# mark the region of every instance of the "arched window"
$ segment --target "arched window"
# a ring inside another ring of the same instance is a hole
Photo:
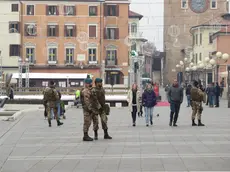
[[[137,33],[137,24],[136,23],[132,23],[131,26],[131,33],[134,33],[132,34]]]

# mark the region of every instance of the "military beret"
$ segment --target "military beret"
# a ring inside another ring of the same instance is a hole
[[[101,83],[103,80],[100,78],[96,78],[95,81],[95,83]]]
[[[84,82],[87,84],[91,84],[92,83],[92,79],[88,78],[86,78]]]

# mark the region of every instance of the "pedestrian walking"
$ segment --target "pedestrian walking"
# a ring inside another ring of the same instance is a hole
[[[197,126],[196,122],[195,124],[195,119],[197,115],[198,122],[198,126],[204,126],[204,124],[202,124],[201,119],[201,115],[203,110],[202,103],[203,101],[205,104],[205,98],[204,93],[205,95],[204,91],[203,91],[200,89],[198,84],[200,84],[196,81],[194,81],[194,86],[191,90],[192,112],[192,118],[191,116],[192,122],[192,126]]]
[[[214,83],[212,83],[208,89],[208,93],[209,103],[209,107],[214,107],[215,103],[216,96],[215,91]]]
[[[152,126],[153,124],[153,113],[154,107],[157,103],[157,98],[155,92],[154,93],[153,88],[151,84],[148,84],[146,89],[144,91],[142,95],[142,103],[144,107],[145,113],[146,126],[148,127],[149,125],[149,121]]]
[[[216,82],[215,91],[215,107],[219,107],[219,98],[221,94],[221,89],[218,83],[219,82]]]
[[[187,105],[187,107],[190,107],[191,105],[191,88],[192,88],[191,84],[189,84],[186,89]]]
[[[96,96],[99,103],[101,107],[101,109],[99,109],[99,114],[101,121],[102,128],[104,131],[104,139],[112,139],[112,138],[108,133],[108,124],[107,126],[108,119],[107,115],[109,115],[109,111],[111,111],[107,108],[110,107],[106,104],[105,99],[105,91],[102,85],[102,81],[104,81],[100,78],[96,78],[95,80],[95,84],[94,91],[96,92]],[[98,140],[98,130],[99,128],[98,123],[99,125],[98,121],[96,123],[93,119],[94,127],[94,139],[97,140]],[[98,118],[96,119],[98,120]]]
[[[174,82],[172,86],[170,88],[168,92],[168,100],[170,104],[170,119],[169,126],[172,126],[172,123],[176,128],[177,124],[176,125],[177,122],[180,109],[180,106],[183,101],[183,90],[179,85],[177,81],[178,80],[174,80]]]
[[[50,81],[50,85],[49,87],[45,89],[44,94],[44,96],[43,101],[45,106],[46,106],[48,121],[49,127],[51,127],[51,114],[53,110],[53,112],[57,122],[57,125],[60,126],[64,124],[59,120],[57,112],[57,108],[56,103],[59,99],[58,93],[55,88],[55,83],[52,81]]]
[[[129,110],[131,113],[133,126],[136,126],[136,117],[138,112],[140,112],[140,90],[139,92],[138,88],[136,84],[133,84],[132,86],[132,90],[131,88],[128,92],[127,100],[129,108]]]
[[[94,125],[99,125],[97,124],[98,120],[99,109],[101,109],[101,107],[97,100],[96,94],[97,93],[93,91],[92,86],[92,79],[88,78],[86,78],[85,81],[85,85],[80,94],[81,98],[83,111],[84,116],[83,133],[84,131],[83,141],[93,141],[93,137],[92,139],[88,134],[88,131],[90,126],[92,122],[93,119],[94,121]]]

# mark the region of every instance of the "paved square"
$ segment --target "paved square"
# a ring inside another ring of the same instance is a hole
[[[10,124],[0,123],[3,126],[9,125],[13,126],[10,131],[3,135],[6,130],[2,130],[0,141],[0,162],[1,172],[130,172],[177,171],[230,171],[230,113],[226,106],[226,102],[222,100],[221,104],[221,108],[204,108],[203,121],[206,125],[205,127],[191,127],[191,108],[186,108],[184,103],[181,107],[181,110],[177,128],[168,126],[169,111],[169,107],[159,107],[154,110],[154,114],[160,113],[160,117],[154,117],[154,126],[146,127],[144,118],[137,118],[137,127],[132,127],[131,122],[131,116],[127,108],[112,108],[109,118],[109,132],[113,139],[111,140],[104,140],[102,131],[100,126],[99,140],[91,142],[82,142],[82,133],[83,117],[81,109],[69,109],[67,112],[67,118],[64,122],[63,126],[57,127],[55,121],[52,121],[53,127],[49,128],[47,122],[43,118],[43,112],[39,111],[24,115],[16,121]],[[93,137],[92,126],[89,134]]]

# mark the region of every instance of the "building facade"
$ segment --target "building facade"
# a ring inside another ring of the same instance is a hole
[[[166,62],[164,70],[165,77],[164,78],[164,82],[172,81],[176,76],[175,67],[178,62],[184,58],[187,54],[183,53],[192,46],[192,37],[190,33],[190,28],[193,26],[199,25],[218,16],[223,13],[227,12],[227,0],[222,1],[212,0],[204,0],[201,5],[197,4],[195,0],[165,0],[164,3],[164,50],[166,53]],[[213,22],[218,23],[218,20]]]
[[[22,41],[21,50],[23,60],[28,59],[30,64],[30,72],[35,73],[83,73],[92,74],[93,78],[102,77],[105,84],[128,84],[128,46],[125,45],[124,38],[128,36],[128,19],[129,1],[123,0],[101,2],[94,0],[85,2],[85,1],[76,0],[67,2],[63,1],[23,1],[21,5],[21,19]],[[60,83],[59,86],[65,87],[68,83],[64,84]]]
[[[1,54],[0,52],[1,60],[1,65],[0,63],[1,69],[1,76],[3,76],[3,78],[6,73],[13,73],[18,71],[18,60],[21,55],[20,48],[21,41],[20,32],[21,34],[20,25],[20,6],[19,1],[0,1],[0,26],[1,30],[0,43],[0,48]]]
[[[134,70],[134,74],[133,76],[131,72],[130,75],[130,84],[134,83],[134,82],[138,84],[139,87],[141,84],[141,78],[145,68],[145,59],[143,53],[143,45],[147,40],[142,36],[142,32],[140,32],[139,27],[139,22],[143,17],[144,16],[133,11],[129,10],[129,41],[127,42],[129,46],[130,51],[134,51],[137,52],[138,56],[138,60],[133,60],[131,64],[133,66]],[[133,69],[129,70],[132,71],[132,70]],[[132,60],[131,58],[130,60]],[[136,67],[136,71],[135,69]]]

